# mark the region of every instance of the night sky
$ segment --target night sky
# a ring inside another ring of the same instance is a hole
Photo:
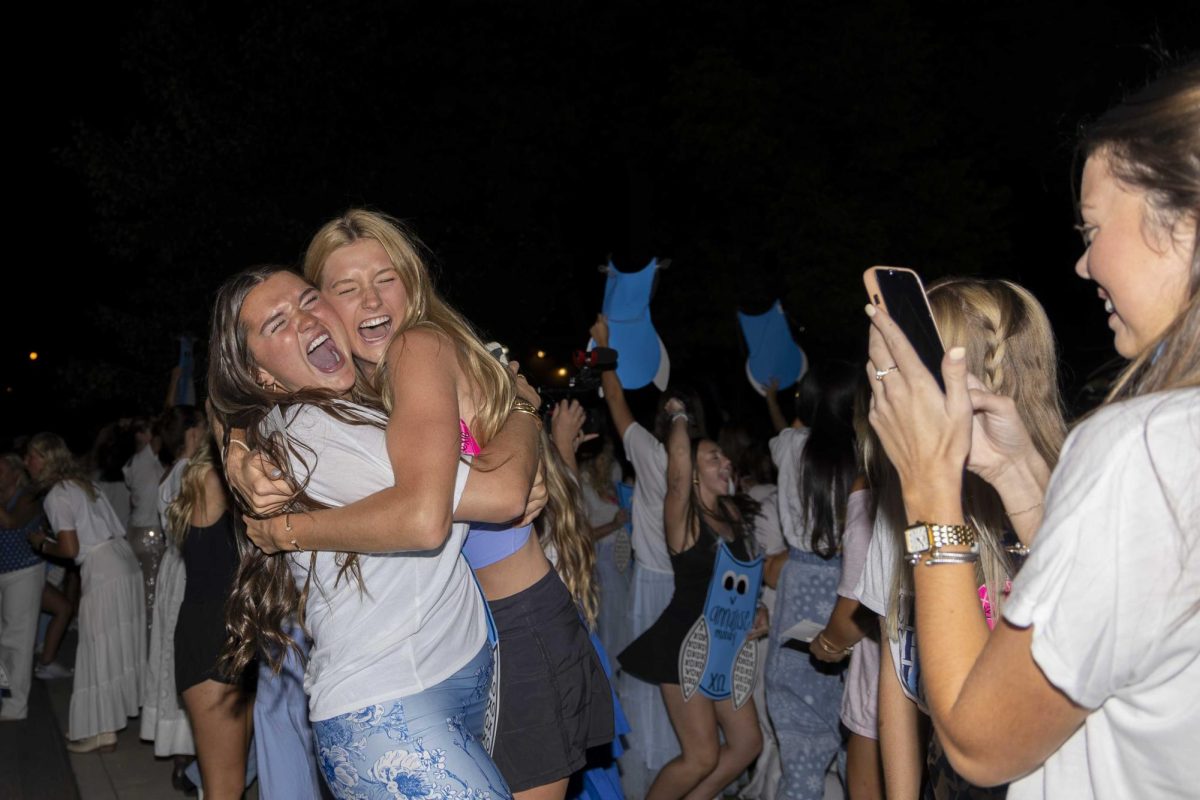
[[[651,309],[676,371],[735,417],[761,417],[761,403],[745,383],[736,309],[757,314],[781,297],[809,357],[863,358],[862,272],[874,263],[914,267],[928,279],[954,273],[1012,278],[1028,286],[1046,305],[1063,348],[1064,390],[1073,401],[1089,374],[1115,357],[1096,291],[1071,272],[1081,247],[1073,226],[1073,145],[1077,126],[1153,76],[1162,52],[1181,57],[1200,46],[1200,3],[1124,3],[1122,9],[1016,0],[969,11],[963,3],[589,3],[567,0],[541,3],[450,2],[262,3],[114,4],[67,10],[43,4],[12,36],[28,36],[38,62],[16,69],[10,113],[10,160],[18,176],[16,249],[34,258],[8,264],[10,331],[4,339],[0,439],[47,429],[63,432],[78,450],[103,421],[160,408],[181,332],[205,337],[213,290],[227,275],[257,262],[295,262],[318,225],[351,205],[367,205],[407,220],[432,252],[441,290],[490,337],[505,341],[519,357],[543,348],[546,377],[582,344],[600,302],[604,277],[595,268],[610,257],[628,271],[656,256],[672,258]]]

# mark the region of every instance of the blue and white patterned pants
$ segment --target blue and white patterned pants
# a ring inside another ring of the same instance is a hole
[[[782,771],[777,797],[798,800],[823,798],[825,774],[841,749],[840,710],[843,685],[840,671],[813,659],[808,653],[781,647],[780,633],[803,619],[826,623],[835,603],[841,568],[841,557],[826,561],[811,553],[791,549],[778,582],[775,611],[771,624],[766,675],[766,695],[769,714],[778,738]]]
[[[487,644],[474,659],[452,676],[419,694],[374,705],[350,713],[313,723],[320,767],[334,796],[340,800],[510,800],[512,794],[480,741],[493,664],[491,648]]]

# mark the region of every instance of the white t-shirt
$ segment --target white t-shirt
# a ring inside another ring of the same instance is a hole
[[[664,446],[644,427],[634,421],[626,430],[624,440],[626,455],[633,464],[636,474],[631,514],[633,523],[632,543],[636,562],[640,567],[663,573],[673,573],[664,532],[663,519],[666,488],[667,454]]]
[[[753,536],[759,553],[772,555],[786,549],[787,545],[784,539],[779,515],[777,486],[773,484],[759,484],[750,488],[747,493],[751,498],[760,503],[760,513],[753,518]]]
[[[1196,798],[1200,792],[1200,389],[1188,389],[1137,398],[1103,408],[1077,427],[1068,438],[1047,492],[1045,518],[1002,613],[1014,626],[1033,626],[1032,656],[1047,679],[1076,703],[1091,710],[1082,727],[1038,769],[1010,786],[1009,798]]]
[[[772,458],[778,470],[777,484],[778,488],[778,516],[784,539],[789,546],[805,552],[811,552],[812,548],[808,534],[809,526],[800,501],[799,484],[800,459],[809,435],[809,429],[788,427],[780,431],[778,435],[770,440],[769,447]]]
[[[137,527],[158,527],[160,522],[157,501],[159,485],[164,469],[153,449],[147,445],[135,454],[123,468],[125,481],[130,493],[130,525]]]
[[[853,593],[860,603],[881,617],[887,617],[891,588],[900,546],[899,537],[887,522],[883,513],[877,513],[861,574]],[[880,641],[889,647],[894,670],[904,694],[924,712],[928,713],[920,680],[920,663],[918,654],[912,593],[903,589],[899,594],[898,623],[897,640],[887,637],[886,626],[881,622]]]
[[[610,523],[620,508],[615,498],[615,484],[621,480],[620,466],[613,462],[609,482],[606,486],[596,488],[592,484],[589,472],[582,472],[580,483],[584,505],[587,515],[589,525],[593,527],[601,527]],[[615,532],[606,537],[605,541],[616,534]]]
[[[83,564],[87,556],[95,547],[112,538],[124,538],[125,529],[105,496],[96,487],[96,497],[92,500],[81,487],[72,481],[63,481],[54,485],[47,494],[44,501],[44,510],[53,531],[74,530],[78,536],[79,550],[74,560],[76,564]]]
[[[310,719],[321,720],[421,692],[451,676],[474,657],[487,639],[487,625],[482,597],[461,551],[468,525],[455,523],[444,546],[434,551],[363,555],[358,559],[365,591],[350,577],[338,581],[337,553],[318,552],[306,607],[306,621],[314,641],[305,676],[305,689],[310,697]],[[329,506],[343,506],[395,485],[383,430],[372,426],[344,424],[315,406],[293,406],[287,412],[286,428],[292,437],[317,452],[292,455],[291,470],[298,480],[308,477],[307,495]],[[311,552],[289,556],[293,577],[301,588],[308,577]],[[470,466],[460,462],[452,502],[457,507],[469,475]],[[284,414],[275,409],[264,423],[268,431],[284,428]]]

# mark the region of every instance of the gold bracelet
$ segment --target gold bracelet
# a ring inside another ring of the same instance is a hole
[[[851,652],[853,648],[838,649],[834,648],[822,632],[818,634],[817,639],[822,648],[828,653],[832,655],[845,655]]]
[[[290,521],[290,512],[285,512],[285,531],[290,533],[294,531]],[[296,552],[303,552],[304,549],[299,544],[296,538],[291,538],[290,543]]]
[[[245,441],[240,439],[233,438],[231,437],[229,441],[231,445],[238,445],[248,453],[252,452],[251,449]]]
[[[510,412],[526,414],[532,416],[536,421],[540,428],[542,425],[542,418],[537,409],[533,404],[522,398],[515,398],[511,407]]]

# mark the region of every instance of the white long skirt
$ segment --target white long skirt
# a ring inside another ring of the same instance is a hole
[[[176,547],[169,544],[159,564],[148,660],[142,699],[140,738],[154,743],[155,757],[195,754],[195,745],[190,720],[180,705],[175,683],[174,634],[186,586],[186,572],[184,563]]]
[[[88,553],[81,566],[82,588],[79,616],[79,637],[68,723],[68,737],[74,740],[123,729],[129,717],[137,716],[145,666],[145,610],[141,569],[129,544],[123,537],[103,542]]]
[[[641,680],[623,671],[617,681],[618,695],[632,729],[627,738],[629,747],[620,758],[622,787],[627,797],[644,797],[657,772],[668,762],[680,753],[680,745],[669,719],[659,686]],[[630,636],[637,638],[655,622],[670,602],[674,592],[674,575],[670,572],[659,572],[637,564],[633,568]]]

